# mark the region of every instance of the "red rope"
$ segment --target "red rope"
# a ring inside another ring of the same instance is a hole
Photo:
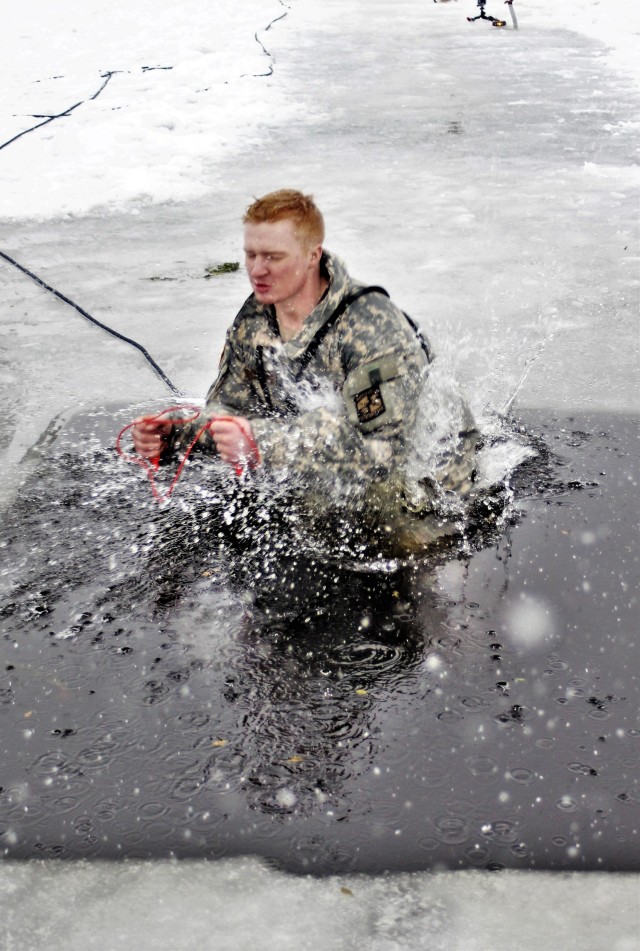
[[[168,413],[188,409],[194,411],[194,415],[170,420],[173,425],[183,425],[194,421],[200,414],[200,408],[190,403],[167,408],[152,416],[142,418],[124,426],[117,435],[115,448],[118,454],[124,461],[139,465],[145,472],[149,481],[153,496],[157,502],[162,503],[168,501],[181,476],[183,469],[202,434],[209,429],[212,423],[219,421],[232,422],[249,442],[251,453],[247,463],[249,469],[255,468],[260,458],[259,449],[252,434],[244,429],[235,417],[229,416],[212,416],[200,428],[185,452],[168,490],[163,493],[158,490],[155,480],[155,475],[160,465],[160,457],[148,459],[137,454],[126,453],[122,446],[122,437],[139,422],[151,423],[160,419]],[[240,477],[244,471],[243,463],[237,462],[234,466],[236,475]]]

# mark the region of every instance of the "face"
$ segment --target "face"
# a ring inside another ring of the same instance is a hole
[[[298,238],[292,220],[285,219],[276,222],[246,223],[244,234],[245,264],[253,292],[260,303],[282,305],[300,298],[316,276],[321,254],[321,246],[310,248]]]

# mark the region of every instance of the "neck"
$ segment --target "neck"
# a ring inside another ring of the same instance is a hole
[[[314,277],[296,297],[275,305],[276,315],[282,337],[286,340],[290,339],[299,333],[306,319],[312,312],[318,304],[328,285],[328,281],[318,272]]]

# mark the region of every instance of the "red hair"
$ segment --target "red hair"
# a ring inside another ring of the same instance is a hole
[[[247,209],[243,218],[243,224],[254,223],[274,222],[286,219],[293,221],[298,236],[311,247],[323,243],[325,234],[323,216],[315,204],[312,197],[292,189],[281,189],[270,193],[254,201]]]

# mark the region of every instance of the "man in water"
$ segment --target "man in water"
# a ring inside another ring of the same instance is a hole
[[[252,292],[229,329],[217,379],[210,388],[202,415],[189,423],[140,419],[132,432],[137,453],[148,458],[165,458],[187,447],[208,419],[210,423],[200,435],[197,448],[235,466],[247,465],[295,483],[315,511],[339,508],[368,513],[370,526],[388,535],[396,529],[397,518],[411,508],[432,511],[433,495],[422,488],[418,506],[408,498],[406,469],[413,442],[420,397],[431,359],[427,343],[409,318],[392,303],[382,288],[366,287],[350,277],[342,261],[323,249],[324,219],[310,196],[285,188],[256,200],[243,216],[245,262]],[[468,489],[473,466],[469,453],[472,422],[460,434],[461,450],[442,481],[452,490]]]

